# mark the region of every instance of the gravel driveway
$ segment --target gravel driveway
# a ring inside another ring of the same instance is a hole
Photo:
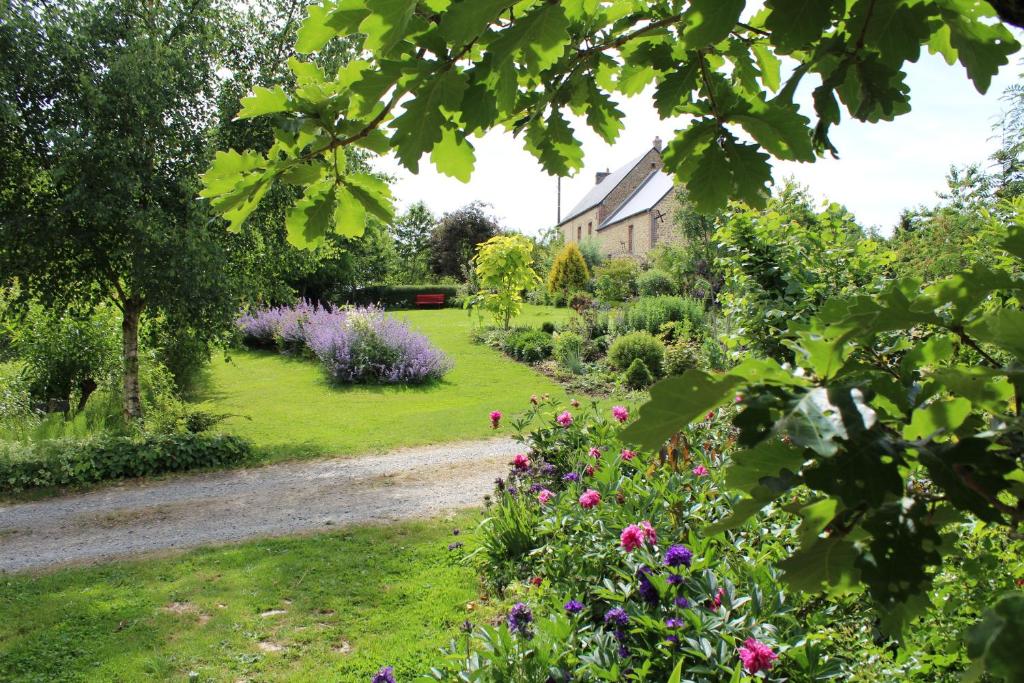
[[[258,468],[180,476],[156,482],[131,482],[84,494],[0,507],[0,571],[34,570],[72,563],[89,563],[157,551],[239,541],[248,538],[310,532],[338,526],[433,516],[445,511],[479,505],[497,477],[503,474],[518,444],[507,438],[399,450],[379,456],[285,463]]]

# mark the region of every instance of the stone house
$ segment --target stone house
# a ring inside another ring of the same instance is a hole
[[[677,238],[673,226],[673,217],[676,210],[675,188],[672,176],[662,171],[661,140],[655,137],[652,147],[638,157],[612,172],[600,172],[596,174],[595,185],[568,213],[558,226],[566,243],[573,242],[578,243],[588,238],[596,240],[602,254],[609,257],[628,256],[643,260],[654,246]]]

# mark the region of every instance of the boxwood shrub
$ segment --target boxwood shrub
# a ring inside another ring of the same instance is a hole
[[[82,485],[113,479],[136,477],[208,467],[237,464],[249,458],[251,451],[248,442],[236,436],[209,434],[171,434],[145,437],[105,436],[83,440],[61,439],[29,443],[0,442],[0,492],[9,493],[38,487]]]
[[[609,322],[615,333],[620,334],[633,331],[645,331],[656,335],[665,323],[685,321],[690,321],[690,330],[696,333],[705,328],[705,314],[703,304],[695,300],[678,296],[645,296],[639,297],[629,304],[619,316],[613,316]]]
[[[616,369],[625,371],[637,360],[641,360],[653,376],[660,376],[665,354],[665,347],[659,340],[648,333],[642,331],[628,334],[616,339],[609,348],[608,359]]]
[[[537,362],[547,359],[552,354],[553,342],[552,335],[539,330],[526,328],[528,329],[518,329],[511,332],[505,342],[505,350],[507,354],[523,362]]]

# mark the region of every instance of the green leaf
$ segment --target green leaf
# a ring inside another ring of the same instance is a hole
[[[1024,680],[1024,659],[1021,655],[1021,645],[1024,641],[1024,594],[1017,592],[1003,594],[993,606],[984,613],[981,621],[969,629],[966,636],[967,652],[970,658],[981,663],[985,670],[993,676],[1001,677],[1007,682]]]
[[[765,20],[765,26],[771,33],[771,39],[781,53],[789,53],[811,43],[822,36],[831,22],[838,3],[834,0],[769,0],[766,4],[770,11]]]
[[[823,590],[831,595],[840,595],[856,591],[860,580],[860,572],[855,563],[859,555],[855,545],[842,537],[816,539],[809,546],[800,548],[790,557],[778,563],[778,567],[785,572],[784,579],[791,588],[809,593],[816,594]]]
[[[792,480],[794,475],[800,472],[804,459],[803,450],[784,443],[778,440],[772,440],[734,454],[726,476],[726,488],[748,492],[759,486],[765,486],[770,489],[785,490],[789,488],[788,482]]]
[[[242,108],[236,116],[236,120],[242,120],[273,113],[288,111],[288,97],[280,85],[272,89],[256,86],[251,95],[241,99]]]
[[[781,85],[781,62],[768,45],[762,42],[757,42],[751,48],[752,52],[761,72],[762,81],[767,89],[773,92],[777,92]]]
[[[398,44],[404,40],[418,0],[366,0],[366,5],[370,12],[359,26],[361,32],[366,34],[364,46],[368,50],[385,55],[391,52]]]
[[[360,237],[364,234],[366,223],[366,209],[362,202],[356,199],[348,188],[344,185],[338,185],[335,190],[336,204],[334,219],[336,232],[348,238]]]
[[[394,132],[391,139],[398,159],[407,168],[414,173],[418,173],[420,157],[441,141],[443,127],[447,121],[442,109],[454,111],[459,108],[466,85],[465,76],[450,69],[440,76],[429,78],[425,82],[404,105],[404,111],[393,123]]]
[[[681,679],[682,667],[687,658],[681,657],[678,661],[671,674],[669,680],[668,678],[668,683],[680,683]]]
[[[621,69],[617,83],[617,90],[627,96],[631,96],[641,93],[648,84],[654,80],[657,75],[657,71],[652,67],[647,65],[637,65],[625,64]]]
[[[488,25],[495,21],[499,15],[514,4],[514,0],[462,0],[452,4],[443,16],[439,28],[440,33],[450,44],[460,47],[479,37]]]
[[[746,203],[753,208],[760,208],[765,206],[769,195],[769,186],[772,179],[768,154],[762,153],[756,145],[727,142],[725,148],[729,158],[733,185],[733,198]]]
[[[979,438],[965,438],[953,444],[934,444],[921,449],[919,456],[933,482],[942,489],[950,503],[957,509],[971,512],[981,520],[995,524],[1005,523],[1003,515],[991,502],[1012,483],[1006,478],[1011,472],[1020,471],[1012,456],[990,448],[989,442]]]
[[[970,335],[980,341],[996,345],[1012,354],[1019,360],[1024,360],[1024,311],[1003,308],[982,317],[968,326],[967,330]]]
[[[307,187],[303,196],[287,214],[285,224],[289,243],[298,248],[310,249],[323,242],[324,237],[333,224],[333,215],[335,200],[332,190],[333,184],[330,179],[324,179]]]
[[[325,78],[323,73],[315,63],[301,61],[291,56],[288,60],[289,68],[296,77],[296,80],[299,86],[310,84],[319,84],[324,82]]]
[[[252,151],[240,153],[234,150],[216,152],[209,168],[201,178],[204,188],[199,194],[203,197],[210,198],[228,193],[237,186],[244,176],[254,171],[263,169],[266,165],[266,161],[262,155]]]
[[[585,86],[587,90],[587,106],[586,119],[589,126],[600,135],[603,140],[610,144],[614,142],[624,127],[623,119],[624,115],[622,111],[618,109],[608,95],[599,89],[593,81],[587,80]]]
[[[1008,57],[1019,49],[1020,45],[1002,23],[994,22],[995,15],[988,3],[975,0],[936,0],[943,19],[949,29],[949,42],[951,47],[956,50],[958,58],[978,91],[983,94],[988,90],[993,76],[998,73],[1000,67],[1008,63]]]
[[[705,147],[698,160],[694,176],[686,185],[697,212],[711,215],[726,206],[734,187],[729,159],[721,145],[713,144]]]
[[[297,31],[295,49],[297,53],[305,54],[321,50],[331,38],[335,37],[336,31],[328,25],[327,21],[331,11],[335,8],[336,4],[330,0],[325,0],[322,5],[312,4],[307,7],[307,17]]]
[[[434,147],[431,153],[431,160],[441,173],[455,178],[465,183],[469,181],[473,171],[475,160],[473,146],[453,128],[444,128],[442,132],[442,138]]]
[[[1013,223],[1007,227],[1008,237],[1000,243],[1000,247],[1016,257],[1024,259],[1024,225]]]
[[[815,159],[811,138],[811,132],[808,126],[809,120],[798,113],[796,106],[774,101],[770,103],[754,103],[748,112],[729,115],[729,119],[739,124],[763,147],[770,153],[779,159],[809,162]]]
[[[964,421],[970,413],[972,408],[971,402],[965,398],[960,397],[952,399],[934,402],[913,411],[910,424],[906,425],[903,430],[903,437],[908,440],[928,439],[932,438],[937,434],[948,434],[954,432]]]
[[[391,201],[392,197],[390,189],[385,182],[371,175],[364,173],[354,173],[344,177],[343,181],[349,191],[366,209],[370,213],[384,223],[390,222],[394,217],[394,208]]]
[[[995,413],[1005,413],[1008,408],[1008,401],[1014,396],[1014,390],[1005,372],[980,366],[955,365],[950,367],[937,368],[929,376],[938,386],[951,394],[963,397],[971,401],[975,407]]]
[[[505,61],[520,55],[525,63],[527,73],[537,74],[555,64],[562,56],[569,41],[569,22],[562,7],[556,4],[545,4],[516,19],[511,27],[499,32],[489,46],[495,68],[501,67]]]
[[[780,423],[779,429],[788,435],[794,443],[810,449],[823,456],[833,456],[838,450],[838,441],[848,439],[848,434],[840,408],[832,402],[828,389],[824,387],[816,387],[805,393],[796,403],[792,410]]]
[[[654,100],[656,109],[662,118],[667,118],[678,112],[677,108],[690,102],[692,93],[697,88],[699,68],[699,62],[695,59],[689,59],[681,69],[673,70],[664,75],[659,81],[655,89]]]
[[[684,27],[681,36],[685,45],[690,48],[699,48],[717,43],[728,36],[729,32],[735,27],[746,4],[746,0],[691,0],[689,7],[683,15],[680,24]]]

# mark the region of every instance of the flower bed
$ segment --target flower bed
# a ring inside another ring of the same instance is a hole
[[[338,309],[319,306],[304,301],[290,307],[275,307],[241,315],[235,322],[246,344],[258,347],[276,347],[283,351],[304,351],[317,358],[334,381],[341,383],[419,383],[440,378],[451,369],[453,363],[447,356],[433,347],[425,336],[414,332],[404,323],[385,314],[383,310],[374,306]]]

